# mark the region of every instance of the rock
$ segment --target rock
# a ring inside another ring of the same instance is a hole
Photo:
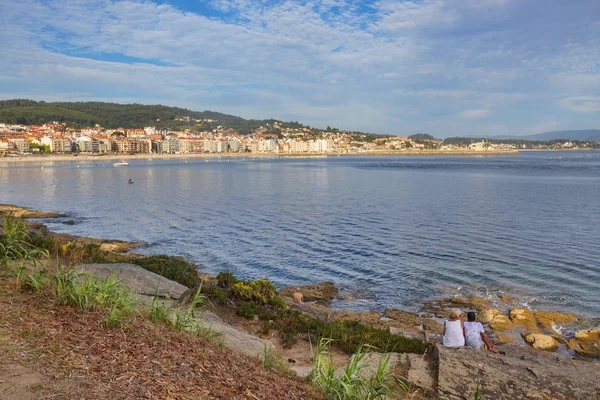
[[[511,321],[515,324],[525,326],[528,330],[533,331],[537,330],[537,321],[534,315],[534,313],[526,309],[520,308],[516,308],[511,310],[509,314]]]
[[[423,322],[423,330],[428,331],[439,334],[443,334],[444,329],[444,325],[432,319],[424,319]]]
[[[325,283],[295,287],[297,286],[288,287],[283,289],[278,293],[282,296],[293,297],[293,294],[296,290],[297,287],[304,296],[304,301],[319,301],[328,302],[335,298],[338,293],[338,289],[334,286],[332,282],[323,282]]]
[[[499,310],[493,309],[488,309],[478,314],[478,320],[483,324],[487,324],[492,321],[497,314],[502,314]]]
[[[305,303],[305,307],[299,307],[300,310],[310,316],[310,317],[324,321],[328,321],[332,316],[333,312],[331,308],[318,304],[314,303]]]
[[[507,304],[512,303],[515,299],[516,298],[507,295],[501,294],[500,297],[501,301]]]
[[[61,222],[63,223],[61,224],[70,225],[74,225],[75,223],[75,221],[73,220],[66,220]]]
[[[306,303],[302,306],[294,302],[293,298],[285,296],[282,297],[288,307],[302,312],[311,317],[317,319],[324,321],[328,321],[332,316],[333,312],[330,308],[316,303]]]
[[[488,299],[480,298],[473,296],[469,296],[468,301],[468,306],[473,309],[480,311],[480,312],[492,306],[492,301]]]
[[[438,318],[448,318],[450,314],[450,310],[446,309],[442,309],[444,310],[437,310],[434,315]]]
[[[600,346],[596,344],[594,344],[580,343],[579,347],[574,349],[577,354],[587,357],[596,358],[600,358]]]
[[[509,330],[514,328],[514,324],[510,321],[508,317],[500,311],[495,309],[487,309],[479,314],[479,319],[481,323],[486,323],[494,330]]]
[[[497,355],[490,352],[471,349],[465,347],[458,349],[449,349],[437,344],[436,349],[438,365],[437,387],[440,400],[473,399],[473,394],[477,389],[481,399],[508,400],[539,400],[544,398],[553,400],[596,399],[600,390],[600,366],[594,363],[563,359],[556,356],[538,352],[534,357],[518,351],[514,355]]]
[[[580,318],[574,314],[551,312],[541,312],[537,311],[533,313],[537,319],[539,324],[546,328],[550,332],[558,337],[561,337],[561,334],[554,328],[558,324],[562,325],[566,324],[570,324],[578,320]]]
[[[398,353],[387,353],[387,354],[372,352],[368,352],[362,360],[365,364],[364,368],[359,371],[359,375],[369,379],[377,372],[377,368],[381,359],[385,357],[389,356],[389,369],[392,370],[400,361],[402,354]]]
[[[113,252],[120,253],[125,252],[138,245],[138,243],[133,242],[115,241],[103,241],[100,245],[100,250]]]
[[[556,339],[551,336],[539,333],[530,333],[528,334],[524,333],[524,338],[527,343],[531,344],[533,348],[540,350],[545,350],[550,351],[555,350],[559,347],[559,343]]]
[[[498,333],[497,335],[496,333],[496,338],[502,343],[511,343],[515,342],[516,339],[514,337],[507,335],[503,333]]]
[[[64,214],[48,212],[42,212],[29,209],[28,208],[11,205],[4,204],[0,204],[0,215],[9,215],[18,218],[56,218],[65,217],[66,215]]]
[[[599,343],[600,341],[600,328],[593,328],[595,329],[590,329],[580,330],[575,333],[575,338],[579,341],[583,342],[587,344],[592,344]]]
[[[397,309],[387,308],[385,311],[385,317],[401,322],[406,325],[411,326],[416,326],[421,325],[421,317],[414,313]]]
[[[382,316],[377,312],[360,312],[344,310],[338,310],[333,313],[333,321],[356,321],[366,325],[374,325],[378,323]]]
[[[128,287],[134,292],[142,295],[153,296],[156,294],[160,297],[168,297],[172,299],[178,299],[184,294],[187,289],[185,286],[142,268],[136,265],[123,263],[116,263],[114,264],[82,264],[76,267],[77,272],[84,274],[92,275],[100,279],[105,279],[113,274],[117,274],[117,281],[123,285]]]
[[[263,354],[265,343],[269,349],[272,345],[271,341],[261,339],[236,328],[229,324],[222,321],[220,317],[213,313],[208,311],[196,312],[195,315],[203,319],[206,327],[210,328],[212,332],[219,334],[225,346],[233,350],[247,355],[251,357],[258,357]]]
[[[296,365],[289,367],[289,370],[295,373],[299,378],[306,379],[308,376],[312,368],[312,366],[305,366]]]
[[[436,374],[435,367],[427,358],[422,355],[414,354],[402,354],[400,362],[405,365],[404,371],[407,371],[403,374],[409,383],[427,392],[433,392],[435,388],[435,376]]]
[[[401,336],[412,338],[418,338],[424,340],[425,338],[423,330],[413,326],[408,326],[401,322],[394,320],[380,320],[374,325],[380,327],[389,329],[390,333]]]

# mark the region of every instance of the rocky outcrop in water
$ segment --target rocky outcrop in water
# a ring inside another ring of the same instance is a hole
[[[4,204],[0,204],[0,215],[8,215],[19,218],[56,218],[65,217],[66,215],[64,214],[48,212],[42,212],[26,208],[13,205]]]
[[[317,284],[301,286],[294,286],[285,288],[278,292],[280,296],[293,298],[293,294],[298,290],[304,295],[304,301],[319,301],[328,303],[338,295],[338,290],[331,281]]]

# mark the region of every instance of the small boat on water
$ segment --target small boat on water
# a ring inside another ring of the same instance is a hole
[[[113,166],[116,167],[126,167],[130,165],[125,161],[123,159],[122,161],[114,163]]]
[[[133,184],[134,183],[132,179],[131,178],[127,180],[126,183],[129,184]]]

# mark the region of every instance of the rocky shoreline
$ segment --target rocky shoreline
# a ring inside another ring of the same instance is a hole
[[[466,311],[477,311],[479,322],[484,324],[488,336],[496,340],[500,350],[505,347],[529,346],[536,350],[547,351],[557,351],[563,356],[600,361],[600,327],[594,325],[590,319],[576,314],[535,310],[509,306],[515,300],[508,296],[502,296],[501,305],[496,304],[489,299],[472,296],[459,296],[429,301],[422,304],[419,314],[399,309],[387,308],[383,314],[375,311],[366,311],[332,310],[327,306],[339,293],[331,282],[318,284],[298,287],[305,296],[306,303],[305,307],[296,307],[291,298],[294,288],[287,288],[280,291],[287,303],[315,318],[336,321],[356,321],[366,325],[389,328],[391,333],[424,340],[428,343],[441,343],[443,331],[443,323],[452,308],[457,308],[463,311],[462,319],[466,319]]]
[[[600,327],[590,319],[575,314],[535,310],[514,306],[515,299],[509,296],[503,295],[495,302],[489,299],[473,296],[456,296],[423,302],[418,313],[388,307],[383,314],[375,311],[332,310],[329,306],[334,299],[339,298],[339,290],[330,282],[300,286],[305,299],[305,307],[297,307],[292,300],[294,287],[281,289],[279,293],[290,307],[297,308],[311,317],[325,321],[355,321],[365,325],[389,329],[392,334],[421,339],[428,343],[441,343],[443,324],[451,308],[462,309],[464,319],[467,311],[476,311],[480,322],[485,326],[488,336],[496,340],[500,348],[507,346],[530,346],[536,350],[553,351],[568,357],[595,360],[600,360]],[[102,240],[66,234],[52,234],[66,241],[77,241],[99,245],[101,250],[118,253],[127,252],[140,244],[115,240]],[[69,218],[66,214],[42,212],[14,205],[0,204],[0,214],[29,219],[58,218]],[[38,222],[28,221],[29,228],[35,230],[45,229],[44,225]],[[204,275],[203,279],[214,279]]]
[[[311,285],[300,286],[306,302],[304,307],[295,304],[291,296],[297,287],[282,288],[278,293],[290,308],[299,310],[313,318],[325,321],[356,321],[363,325],[389,329],[389,333],[420,339],[430,344],[429,351],[422,355],[406,353],[393,355],[394,374],[405,378],[410,387],[439,400],[471,399],[475,390],[485,399],[582,399],[597,398],[600,394],[600,365],[599,360],[600,328],[593,326],[589,319],[573,314],[532,310],[514,307],[514,299],[502,295],[498,301],[472,296],[457,296],[425,302],[418,313],[388,307],[383,313],[373,311],[363,312],[330,309],[331,301],[341,296],[339,290],[330,282]],[[443,329],[442,323],[452,307],[463,311],[476,310],[490,337],[497,339],[501,355],[465,348],[457,350],[445,348],[439,344]],[[160,287],[168,291],[167,296],[174,300],[185,295],[191,289],[130,264],[81,264],[78,268],[80,272],[108,276],[119,268],[119,280],[147,300],[157,289],[156,279],[161,281]],[[262,352],[263,346],[275,346],[275,342],[251,329],[247,329],[243,318],[222,314],[215,308],[213,313],[205,310],[202,315],[225,339],[227,348],[255,357]],[[66,235],[60,237],[97,244],[108,252],[124,253],[137,244],[117,241],[105,241]],[[0,213],[31,218],[47,218],[47,214],[16,206],[0,205]],[[309,364],[307,342],[290,355]],[[303,377],[309,367],[299,362],[289,369]],[[46,228],[38,222],[28,222],[30,229],[39,230]],[[200,275],[201,279],[208,283],[213,282],[216,278]],[[57,214],[49,218],[68,218]],[[129,253],[133,259],[140,255]]]

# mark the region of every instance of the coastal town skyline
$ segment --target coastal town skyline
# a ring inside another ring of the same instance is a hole
[[[532,134],[552,130],[593,128],[600,125],[599,15],[598,3],[591,0],[577,0],[570,3],[514,0],[456,1],[331,1],[313,0],[301,3],[286,1],[183,1],[152,2],[126,1],[46,2],[27,0],[0,5],[4,19],[0,98],[77,101],[95,100],[176,105],[192,109],[213,109],[247,118],[271,118],[303,122],[322,129],[329,124],[340,129],[404,135],[414,132],[427,132],[437,137],[459,135],[467,131],[475,135]]]

